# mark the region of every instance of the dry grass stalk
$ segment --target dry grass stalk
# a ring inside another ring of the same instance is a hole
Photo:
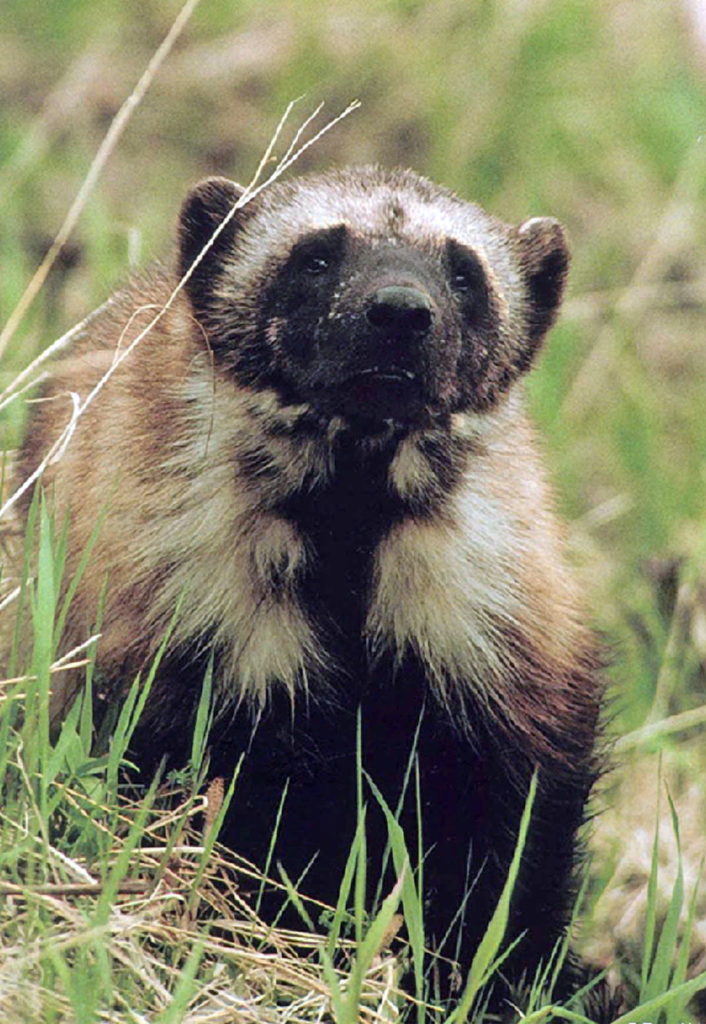
[[[186,0],[164,39],[153,55],[140,79],[113,119],[83,182],[49,250],[34,274],[0,334],[0,354],[1,356],[29,308],[39,293],[59,253],[71,234],[106,164],[135,110],[139,105],[163,62],[186,25],[201,0]]]
[[[243,880],[260,881],[261,875],[218,846],[198,881],[198,914],[184,927],[182,911],[191,900],[199,869],[200,834],[194,826],[186,826],[181,845],[172,849],[168,869],[159,866],[173,825],[173,809],[165,809],[152,821],[147,845],[139,845],[133,853],[129,879],[123,880],[107,920],[98,926],[92,912],[103,887],[86,882],[87,866],[50,852],[52,861],[70,877],[80,875],[81,881],[2,888],[0,908],[0,1019],[29,1024],[52,1012],[59,1021],[73,1021],[73,1008],[67,993],[48,991],[42,981],[42,963],[50,951],[68,960],[98,941],[111,960],[113,975],[121,978],[111,998],[125,1007],[102,1010],[96,1019],[117,1024],[149,1019],[169,1006],[189,952],[196,946],[202,951],[198,975],[183,1024],[293,1024],[331,1020],[331,997],[320,966],[325,937],[272,928],[259,919],[240,893]],[[361,1024],[400,1019],[396,960],[381,954],[365,978],[359,1017]],[[336,973],[344,991],[353,948],[342,942],[342,962]],[[38,908],[53,919],[51,928],[38,936],[33,920]],[[136,1016],[128,1004],[130,990],[139,990],[142,1016]],[[108,868],[119,856],[122,842],[116,839]],[[135,808],[125,805],[127,821]],[[22,956],[17,955],[23,935]]]

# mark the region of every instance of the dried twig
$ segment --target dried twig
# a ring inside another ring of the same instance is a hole
[[[0,334],[0,356],[2,354],[43,285],[61,249],[68,239],[112,152],[135,110],[142,100],[154,77],[201,0],[186,0],[165,38],[154,54],[142,76],[113,119],[81,186],[49,250],[34,274]]]

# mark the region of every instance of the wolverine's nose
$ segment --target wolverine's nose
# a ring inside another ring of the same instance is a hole
[[[432,321],[432,302],[422,291],[410,286],[390,285],[379,289],[371,296],[366,314],[369,322],[374,326],[396,334],[411,333],[421,333],[428,330]]]

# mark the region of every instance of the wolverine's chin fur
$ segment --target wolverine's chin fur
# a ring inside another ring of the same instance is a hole
[[[325,395],[318,395],[305,400],[298,399],[288,389],[284,398],[280,389],[264,387],[248,390],[253,397],[253,405],[267,409],[267,414],[284,431],[304,429],[307,425],[329,441],[344,433],[363,438],[400,438],[412,431],[436,428],[450,422],[451,414],[447,410],[429,402],[424,402],[420,397],[410,398],[410,391],[405,385],[393,396],[376,395],[374,401],[370,401],[371,391],[367,389],[368,378],[366,374],[359,392],[351,388],[349,381],[342,384],[340,389]],[[389,388],[392,380],[380,378],[371,385],[376,389]],[[345,399],[341,397],[341,391],[346,391]]]

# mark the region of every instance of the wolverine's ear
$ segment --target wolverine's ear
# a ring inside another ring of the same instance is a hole
[[[182,206],[179,222],[178,240],[179,244],[178,270],[180,278],[188,271],[211,238],[213,243],[193,272],[185,287],[192,298],[199,293],[210,277],[213,259],[230,246],[235,233],[239,211],[230,213],[245,191],[242,187],[225,178],[215,177],[200,182],[189,192]],[[226,222],[214,239],[214,233]]]
[[[563,294],[570,258],[567,236],[561,224],[553,218],[531,218],[514,230],[518,251],[520,268],[527,287],[527,328],[529,340],[535,344],[539,342],[554,321]]]

